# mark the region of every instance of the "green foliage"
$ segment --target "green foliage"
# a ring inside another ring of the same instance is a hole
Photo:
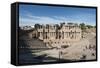
[[[96,28],[96,26],[93,27]]]
[[[90,28],[89,29],[94,27],[90,25],[86,25],[86,27]]]
[[[86,26],[83,22],[82,24],[81,22],[80,27],[83,31],[86,30]]]
[[[87,25],[83,23],[82,24],[81,22],[80,27],[82,31],[82,32],[86,32],[86,29],[96,28],[96,26],[88,25]]]

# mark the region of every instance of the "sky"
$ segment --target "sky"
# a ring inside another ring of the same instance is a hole
[[[90,25],[96,25],[96,9],[94,8],[86,8],[72,7],[63,7],[51,6],[47,6],[33,5],[28,5],[20,4],[19,7],[19,26],[33,26],[33,25],[38,23],[39,24],[58,24],[62,22],[69,23],[67,22],[79,23],[77,24],[81,23],[84,23]]]

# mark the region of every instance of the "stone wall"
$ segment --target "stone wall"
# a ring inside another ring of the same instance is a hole
[[[62,45],[60,44],[65,45],[69,44],[68,43],[68,42],[72,42],[79,41],[81,38],[81,28],[77,25],[64,25],[59,29],[55,28],[54,26],[50,26],[49,28],[42,27],[42,28],[37,29],[38,38],[42,40],[46,43],[52,45]]]

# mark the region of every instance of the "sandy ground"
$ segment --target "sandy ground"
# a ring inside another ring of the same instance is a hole
[[[71,43],[71,45],[67,48],[63,48],[57,49],[55,48],[50,50],[40,51],[42,52],[32,53],[38,55],[47,54],[47,56],[58,58],[66,59],[71,60],[92,60],[96,59],[96,48],[95,50],[96,46],[96,39],[95,38],[96,34],[94,33],[87,33],[89,34],[85,34],[85,38],[81,39],[80,41],[75,43]]]
[[[71,61],[84,60],[95,60],[96,58],[96,34],[92,32],[90,33],[85,33],[84,35],[84,39],[83,37],[80,41],[72,43],[69,44],[71,45],[66,48],[46,48],[48,47],[44,45],[43,42],[35,39],[20,41],[20,45],[29,46],[33,48],[33,49],[27,49],[21,48],[19,52],[19,59],[20,63],[33,63],[48,62],[59,62],[59,58],[61,62],[61,60],[67,61]],[[34,49],[34,48],[38,48],[37,47],[41,49]],[[25,36],[24,38],[26,39]],[[42,49],[45,48],[47,49]]]

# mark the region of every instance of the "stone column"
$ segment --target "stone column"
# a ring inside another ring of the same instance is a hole
[[[74,33],[74,40],[75,38],[75,31]]]
[[[69,38],[69,32],[67,32],[67,38]]]

